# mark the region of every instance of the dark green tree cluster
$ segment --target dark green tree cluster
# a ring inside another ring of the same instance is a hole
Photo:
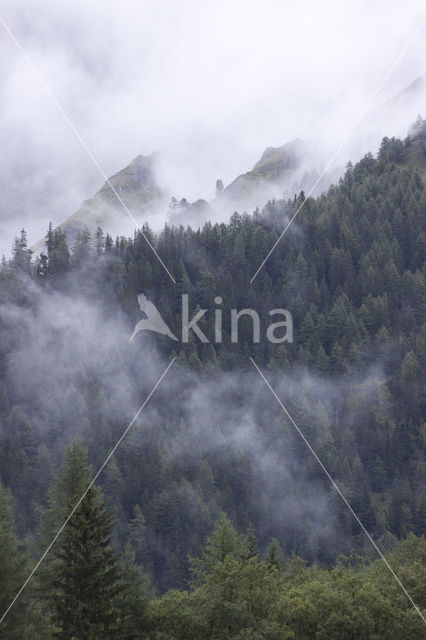
[[[273,539],[265,556],[258,553],[256,537],[250,529],[246,535],[238,534],[228,518],[222,514],[199,556],[190,559],[192,580],[186,590],[170,590],[159,598],[151,591],[130,543],[121,559],[111,543],[112,523],[99,490],[91,486],[74,512],[74,499],[87,483],[90,473],[85,461],[85,450],[75,442],[67,449],[62,467],[49,490],[49,510],[44,515],[45,533],[60,516],[65,524],[40,568],[0,624],[0,638],[52,638],[88,640],[114,639],[179,640],[241,640],[249,638],[260,640],[298,639],[365,640],[375,638],[419,640],[424,637],[424,622],[421,617],[426,610],[426,547],[424,539],[410,535],[387,559],[414,600],[415,608],[381,559],[367,566],[362,558],[353,553],[339,558],[335,565],[326,571],[315,565],[308,567],[301,558],[293,556],[284,561],[277,543]],[[0,506],[1,560],[3,588],[1,601],[4,612],[10,604],[30,567],[18,552],[18,543],[12,531],[11,513],[2,496]],[[68,515],[62,509],[66,503],[71,510]]]
[[[136,563],[130,548],[120,556],[112,544],[113,520],[100,490],[90,482],[92,473],[86,461],[87,451],[75,440],[66,450],[62,466],[50,484],[48,491],[47,508],[42,511],[37,542],[32,541],[33,557],[19,544],[13,529],[13,519],[3,489],[0,498],[0,518],[2,583],[1,616],[12,605],[0,627],[0,638],[50,638],[96,640],[101,638],[126,639],[140,637],[139,632],[145,621],[150,590],[149,583]],[[35,556],[40,554],[41,562],[35,565]],[[18,595],[15,604],[12,600]]]
[[[253,534],[238,535],[227,518],[222,518],[209,538],[201,557],[192,561],[193,584],[190,592],[170,591],[161,598],[152,602],[151,609],[153,631],[148,637],[157,639],[196,640],[203,638],[214,640],[281,639],[307,640],[313,638],[332,640],[384,638],[420,638],[424,632],[424,622],[393,578],[385,576],[388,569],[379,561],[367,567],[357,555],[341,557],[332,569],[325,571],[316,566],[308,567],[302,559],[294,556],[283,564],[276,543],[272,542],[265,558],[259,555]],[[425,592],[419,585],[420,573],[425,573],[425,566],[420,567],[425,551],[424,540],[412,536],[388,559],[411,587],[422,608],[425,603]]]
[[[267,452],[273,451],[283,468],[297,464],[285,491],[300,505],[299,517],[282,505],[282,477],[265,478],[247,449],[230,440],[220,419],[196,438],[186,410],[194,377],[207,383],[251,371],[250,354],[276,381],[289,380],[287,406],[370,532],[388,549],[411,534],[423,536],[426,526],[426,498],[424,490],[424,420],[426,404],[422,374],[426,366],[426,202],[424,149],[414,140],[384,139],[376,159],[370,154],[348,169],[338,184],[316,199],[299,196],[292,201],[274,201],[252,215],[234,213],[228,224],[207,224],[200,230],[167,227],[157,237],[146,225],[143,230],[177,280],[175,287],[141,234],[113,239],[101,231],[79,233],[69,249],[63,231],[48,229],[45,254],[33,261],[24,232],[15,242],[11,261],[4,260],[0,272],[0,294],[3,305],[37,316],[47,294],[80,295],[96,302],[108,318],[125,320],[130,332],[140,316],[135,296],[142,291],[151,298],[172,330],[180,336],[181,293],[189,293],[192,314],[198,307],[209,310],[200,325],[212,343],[203,344],[193,337],[187,345],[159,339],[155,350],[170,357],[174,351],[182,380],[171,401],[164,391],[144,438],[128,437],[101,481],[104,494],[117,513],[116,541],[133,568],[132,553],[161,591],[186,585],[192,567],[187,555],[196,556],[219,514],[226,511],[240,531],[253,524],[263,552],[272,536],[278,539],[285,557],[294,552],[326,570],[340,553],[356,552],[369,556],[368,545],[342,503],[334,496],[320,468],[284,419],[271,413],[270,398],[258,401],[257,425]],[[70,380],[65,388],[56,388],[55,365],[62,364],[60,345],[67,341],[65,334],[48,336],[52,371],[41,370],[38,381],[42,393],[55,399],[48,416],[41,412],[40,396],[29,396],[12,376],[15,354],[29,351],[29,339],[11,312],[1,315],[0,332],[0,479],[13,496],[17,530],[22,537],[36,533],[40,509],[50,509],[46,491],[65,443],[76,432],[88,447],[90,462],[97,468],[121,433],[128,413],[107,394],[94,370],[70,358]],[[241,322],[239,344],[230,343],[230,309],[256,308],[265,328],[271,309],[284,307],[293,313],[294,342],[275,346],[264,339],[253,345],[251,321]],[[137,362],[138,351],[122,348],[103,354],[101,340],[93,347],[101,353],[104,372],[114,363],[120,370],[119,383],[129,398],[136,398],[148,366]],[[307,493],[323,497],[334,515],[335,540],[320,532],[303,501]],[[303,200],[303,209],[251,286],[248,282]],[[223,309],[223,344],[214,344],[214,310]],[[233,390],[218,401],[244,407],[248,397]],[[300,392],[305,375],[327,393]],[[287,514],[278,525],[271,516],[276,512]],[[221,306],[214,302],[215,295],[223,299]]]

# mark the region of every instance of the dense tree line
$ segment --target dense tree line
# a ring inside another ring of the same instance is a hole
[[[112,519],[100,490],[90,485],[91,470],[86,461],[87,451],[75,440],[67,449],[60,469],[49,487],[47,508],[41,518],[40,540],[50,546],[43,564],[14,604],[0,626],[0,638],[57,638],[74,640],[125,639],[177,640],[265,638],[270,640],[286,638],[293,639],[325,638],[329,640],[385,638],[398,640],[402,637],[415,640],[423,637],[424,623],[380,559],[368,567],[362,558],[354,553],[339,557],[334,566],[326,570],[315,565],[308,567],[301,558],[293,556],[284,560],[277,542],[272,540],[265,556],[259,555],[255,533],[238,534],[228,518],[222,515],[209,535],[199,556],[190,558],[191,579],[186,590],[170,590],[161,597],[156,595],[141,567],[135,560],[135,552],[130,542],[120,555],[112,545]],[[34,564],[13,534],[13,518],[6,492],[0,491],[2,591],[1,604],[4,612]],[[387,558],[420,608],[426,608],[426,547],[424,539],[411,535]],[[51,547],[50,542],[68,517],[67,525]],[[80,497],[86,489],[85,497],[76,509]]]
[[[106,504],[98,489],[90,491],[54,554],[40,573],[38,588],[25,596],[34,602],[28,628],[41,623],[47,606],[50,632],[64,634],[66,625],[87,625],[93,638],[100,634],[95,615],[61,593],[81,532],[99,549],[99,566],[103,567],[105,606],[100,624],[111,624],[110,637],[140,637],[130,629],[134,620],[155,638],[219,638],[400,637],[398,629],[407,628],[406,637],[421,637],[416,617],[373,558],[368,542],[330,489],[321,470],[278,412],[271,418],[270,399],[260,400],[256,420],[266,450],[273,450],[283,465],[299,464],[288,489],[300,502],[306,490],[319,490],[335,517],[336,538],[328,542],[307,512],[298,517],[289,513],[279,525],[271,518],[283,490],[266,482],[245,448],[227,440],[226,425],[218,423],[208,434],[210,448],[194,438],[194,428],[187,423],[188,389],[195,378],[208,385],[224,376],[247,375],[250,355],[276,380],[293,380],[295,388],[289,390],[288,405],[365,525],[386,552],[409,537],[394,553],[414,591],[420,587],[415,576],[425,557],[421,537],[426,525],[426,498],[424,490],[424,420],[426,399],[421,377],[426,365],[426,219],[425,160],[422,146],[385,138],[376,158],[370,154],[346,171],[339,183],[318,199],[295,196],[294,201],[274,201],[252,215],[235,213],[227,224],[207,224],[200,230],[167,227],[157,237],[146,225],[143,230],[177,280],[175,287],[139,231],[131,238],[113,238],[101,230],[80,232],[71,248],[62,230],[48,229],[45,253],[32,257],[24,230],[15,241],[11,260],[3,260],[0,275],[2,305],[36,316],[47,298],[59,294],[96,300],[104,315],[130,327],[140,318],[135,296],[142,291],[152,299],[173,331],[180,336],[181,293],[188,293],[193,314],[200,307],[209,311],[200,325],[212,342],[204,345],[194,337],[185,345],[159,338],[153,351],[162,356],[176,356],[181,379],[172,403],[164,390],[143,439],[129,435],[100,480]],[[3,497],[3,517],[10,546],[7,597],[15,588],[89,477],[82,455],[79,481],[68,496],[59,486],[57,462],[72,434],[78,434],[88,448],[90,461],[97,469],[121,433],[127,416],[84,361],[71,363],[72,375],[60,403],[52,384],[52,411],[42,415],[39,397],[30,396],[10,378],[14,354],[31,339],[9,313],[1,317],[0,475],[9,497]],[[269,310],[282,306],[293,313],[294,343],[274,345],[265,340],[253,345],[251,322],[241,322],[238,345],[230,342],[230,309],[256,308],[266,324]],[[133,376],[139,365],[121,347],[105,356],[105,369],[112,359],[120,372],[120,384],[129,396],[139,393]],[[224,535],[231,539],[229,550],[215,564],[205,556],[198,562],[206,537],[217,526],[204,554]],[[250,279],[302,201],[304,208],[251,286]],[[313,383],[338,390],[326,400],[296,390],[306,374]],[[223,299],[223,344],[213,343],[215,295]],[[225,401],[243,407],[248,397],[234,388]],[[81,566],[73,568],[73,580],[85,583],[84,557]],[[255,527],[260,552],[255,551],[253,535],[242,539],[239,533]],[[336,560],[341,553],[349,556],[353,548],[365,561]],[[269,546],[276,537],[283,556],[279,562]],[[46,340],[55,355],[61,334]],[[153,600],[147,580],[165,596]],[[18,540],[12,530],[9,502],[13,505]],[[23,543],[28,547],[27,556],[17,552]],[[113,529],[107,510],[116,513]],[[36,420],[43,421],[43,429],[33,427]],[[220,520],[224,511],[232,521]],[[308,566],[293,557],[302,555]]]

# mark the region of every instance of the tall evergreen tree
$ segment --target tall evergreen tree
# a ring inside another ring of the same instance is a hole
[[[42,593],[47,600],[57,628],[56,633],[58,638],[69,639],[94,640],[100,637],[116,638],[118,615],[115,599],[119,590],[119,574],[116,556],[111,544],[112,530],[112,520],[99,489],[92,485],[53,546],[45,564],[41,570]],[[61,470],[54,479],[49,489],[49,505],[44,515],[41,530],[42,546],[47,546],[70,514],[90,482],[91,470],[87,463],[87,451],[78,441],[74,441],[66,450]]]
[[[18,540],[13,530],[14,524],[12,511],[7,494],[0,483],[0,581],[1,585],[0,594],[0,618],[5,614],[11,604],[13,604],[0,625],[0,640],[20,640],[33,638],[47,633],[47,629],[39,615],[37,605],[31,597],[30,587],[24,590],[15,603],[11,603],[24,583],[31,569],[29,559]]]
[[[13,268],[18,271],[29,273],[31,268],[31,261],[32,251],[28,247],[27,235],[25,229],[21,229],[20,236],[15,238],[12,251],[12,260]]]
[[[101,638],[118,638],[119,613],[116,604],[116,598],[120,589],[117,561],[111,544],[112,526],[111,518],[97,490],[92,486],[68,523],[58,542],[54,552],[58,560],[55,570],[54,583],[56,591],[53,598],[54,618],[58,626],[57,637],[63,640],[97,640]]]

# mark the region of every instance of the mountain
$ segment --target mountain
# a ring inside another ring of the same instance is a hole
[[[245,173],[240,175],[221,191],[216,196],[210,204],[204,198],[191,203],[184,199],[179,202],[173,198],[169,208],[168,219],[170,225],[199,227],[209,220],[226,219],[235,211],[252,211],[257,207],[262,208],[268,200],[292,197],[296,193],[311,186],[319,174],[319,168],[315,168],[313,145],[309,142],[297,138],[279,147],[267,147],[252,169]]]
[[[259,160],[250,171],[239,176],[216,197],[211,204],[201,198],[191,204],[184,198],[178,201],[173,197],[167,211],[168,192],[166,188],[159,185],[156,176],[156,165],[160,157],[158,152],[149,156],[139,155],[127,166],[111,177],[109,181],[137,221],[142,225],[144,214],[152,214],[152,210],[162,210],[162,220],[165,216],[171,225],[198,227],[222,213],[227,217],[237,209],[252,209],[263,206],[269,199],[290,194],[292,189],[300,192],[300,170],[309,153],[311,145],[298,138],[282,146],[266,148]],[[92,232],[99,226],[113,235],[131,234],[136,226],[124,210],[107,181],[93,198],[84,201],[79,210],[64,221],[60,226],[65,231],[68,243],[72,246],[77,234],[85,228]],[[32,248],[36,254],[44,250],[44,239],[40,239]],[[289,188],[285,194],[285,185]]]
[[[426,185],[417,170],[425,166],[426,122],[417,121],[406,140],[385,138],[377,151],[348,166],[340,182],[321,197],[311,199],[250,286],[250,277],[279,237],[282,221],[295,215],[300,201],[278,201],[255,216],[238,215],[216,230],[206,225],[199,233],[172,229],[153,236],[162,259],[176,279],[174,287],[155,255],[139,234],[116,245],[91,243],[94,250],[74,254],[72,262],[60,238],[53,239],[50,257],[32,267],[24,241],[16,243],[13,260],[0,267],[0,359],[3,364],[0,410],[0,479],[13,497],[20,537],[35,533],[43,497],[65,443],[78,435],[89,449],[91,463],[97,468],[147,395],[176,354],[170,376],[152,398],[151,410],[126,438],[102,481],[102,489],[117,514],[117,541],[122,549],[129,541],[156,589],[186,588],[192,575],[187,560],[200,555],[206,536],[221,512],[227,513],[240,533],[255,528],[262,554],[275,537],[286,560],[297,554],[311,565],[326,567],[353,550],[368,562],[372,558],[370,544],[346,510],[310,452],[253,371],[252,356],[329,469],[330,474],[349,497],[352,508],[384,551],[408,536],[425,534],[426,497],[424,490],[424,420],[426,405],[422,375],[426,367],[425,308]],[[198,325],[210,342],[201,341],[194,331],[180,343],[146,332],[129,343],[135,325],[141,318],[137,295],[145,292],[175,336],[182,336],[182,292],[188,293],[189,318],[205,309]],[[284,307],[293,317],[294,335],[280,345],[270,340],[271,310]],[[260,341],[254,323],[240,324],[237,340],[233,339],[232,311],[250,308],[259,315]],[[233,561],[222,568],[214,587],[238,578]],[[189,202],[172,200],[176,216],[191,208]],[[420,635],[396,633],[393,638],[424,638],[423,626]],[[387,609],[403,599],[393,589]],[[354,634],[348,637],[387,637],[384,633]],[[311,636],[341,639],[340,627],[334,633]],[[351,554],[363,576],[366,565]],[[209,637],[185,631],[179,637]],[[230,638],[250,638],[247,632]]]
[[[87,227],[92,232],[99,226],[113,234],[120,234],[131,233],[136,226],[126,212],[112,189],[111,185],[139,224],[143,223],[143,213],[165,204],[165,195],[158,185],[154,175],[154,169],[156,158],[156,153],[149,156],[139,155],[127,166],[111,177],[93,197],[83,202],[79,210],[65,220],[60,226],[66,234],[68,243],[72,246],[77,234]],[[44,249],[44,238],[35,244],[31,249],[37,253]]]
[[[169,206],[170,196],[167,186],[159,183],[157,167],[159,160],[164,159],[163,154],[139,155],[127,166],[108,179],[139,224],[157,213],[161,227],[166,219],[170,225],[199,227],[209,220],[226,219],[235,211],[252,211],[257,207],[262,208],[270,199],[291,198],[302,190],[307,191],[314,185],[328,159],[324,149],[314,142],[296,138],[278,147],[267,147],[252,169],[238,176],[217,195],[211,203],[202,198],[192,203],[183,198],[179,201],[173,198]],[[312,195],[316,196],[339,178],[348,159],[358,160],[372,146],[376,146],[387,130],[405,135],[408,122],[412,121],[426,102],[426,76],[421,76],[373,112],[360,128],[357,135],[348,146],[349,157],[340,158],[324,176]],[[124,210],[107,181],[93,198],[84,201],[78,211],[69,217],[60,225],[66,234],[69,244],[73,245],[76,235],[86,227],[93,232],[98,225],[113,235],[132,234],[136,225]],[[31,247],[37,254],[44,249],[44,238]]]
[[[402,108],[409,108],[414,109],[418,108],[421,102],[426,97],[426,75],[421,75],[410,84],[404,88],[382,106],[381,111],[387,110],[395,112]]]
[[[266,184],[277,185],[281,183],[297,170],[300,164],[306,144],[298,138],[278,148],[270,147],[266,148],[258,162],[254,165],[253,169],[239,176],[222,192],[221,197],[225,197],[238,200],[253,196],[260,187]]]
[[[285,190],[289,191],[291,184],[300,181],[302,165],[306,163],[310,150],[311,144],[297,138],[279,147],[267,147],[259,160],[251,170],[239,176],[225,188],[221,194],[213,201],[213,206],[217,208],[236,208],[253,209],[257,206],[262,207],[268,199],[275,197],[282,197]]]

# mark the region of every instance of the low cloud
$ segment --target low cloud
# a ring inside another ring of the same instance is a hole
[[[341,141],[421,21],[422,3],[416,0],[403,6],[395,1],[372,3],[352,1],[343,5],[305,1],[297,5],[269,0],[261,6],[240,1],[234,3],[186,0],[181,4],[127,1],[121,4],[96,0],[58,4],[48,0],[27,0],[19,5],[9,0],[2,5],[2,14],[109,177],[138,155],[161,149],[170,149],[170,163],[165,175],[169,190],[178,197],[211,199],[217,177],[227,183],[253,166],[266,146],[278,146],[296,137],[317,141],[327,153]],[[24,225],[34,242],[43,234],[50,219],[56,225],[78,209],[81,202],[99,189],[104,181],[3,29],[0,62],[4,90],[0,107],[2,144],[0,214],[1,250],[8,253],[12,236]],[[378,106],[424,72],[424,38],[419,37],[402,59],[374,106]],[[342,165],[375,141],[360,134],[362,149],[350,144],[341,151]],[[406,133],[389,120],[388,134]]]

